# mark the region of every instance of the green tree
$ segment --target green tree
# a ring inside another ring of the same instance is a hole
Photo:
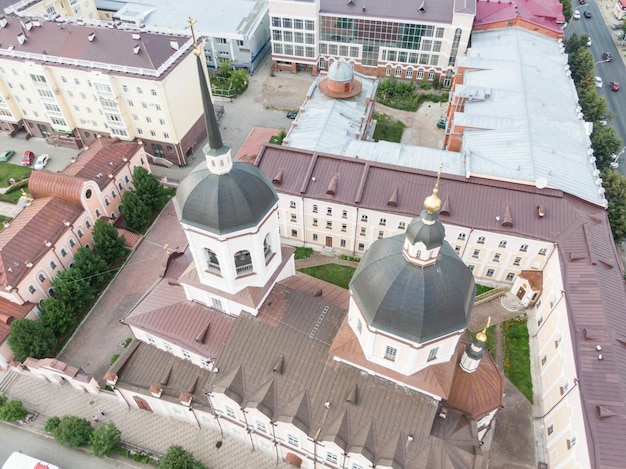
[[[230,61],[227,59],[225,59],[220,62],[219,73],[219,75],[224,78],[228,78],[231,76],[232,68]]]
[[[86,445],[89,443],[93,430],[89,421],[85,419],[74,416],[65,416],[58,421],[58,425],[51,432],[57,442],[69,447],[81,447]]]
[[[567,0],[560,0],[561,5],[562,3],[563,9],[563,14],[565,18],[569,21],[571,21],[573,13],[573,9],[572,6],[571,1]]]
[[[151,219],[151,211],[142,201],[135,191],[127,191],[123,194],[122,203],[124,220],[127,227],[133,231],[142,232],[148,227]]]
[[[5,405],[8,400],[7,396],[3,394],[0,394],[0,406],[1,406]]]
[[[612,161],[612,155],[617,154],[620,150],[622,146],[622,141],[616,134],[613,128],[609,125],[603,126],[597,122],[594,125],[594,130],[591,136],[591,142],[595,158],[596,156],[596,165],[599,170],[603,171],[609,168]]]
[[[92,233],[93,237],[95,253],[109,265],[114,264],[122,255],[124,251],[125,240],[124,237],[119,235],[115,227],[102,219],[98,219],[95,223]]]
[[[92,297],[93,293],[91,286],[88,280],[84,278],[80,270],[72,267],[58,273],[56,278],[51,281],[54,290],[56,298],[67,306],[74,310],[79,310],[85,307]]]
[[[579,102],[586,121],[593,122],[598,122],[607,115],[608,109],[606,99],[598,93],[594,84],[592,88],[585,90],[579,90]]]
[[[89,249],[84,247],[79,247],[74,256],[74,268],[80,271],[83,278],[93,287],[97,287],[105,283],[108,279],[107,275],[102,274],[108,270],[108,265],[106,261]]]
[[[29,319],[20,319],[12,322],[8,339],[8,343],[17,359],[22,362],[28,357],[39,358],[43,358],[47,357],[56,344],[56,338],[52,330],[44,326],[41,322]]]
[[[168,450],[159,463],[159,469],[206,469],[206,466],[196,460],[192,453],[177,445],[173,445],[168,448]]]
[[[233,91],[238,95],[240,95],[247,89],[248,85],[248,77],[247,72],[243,69],[239,69],[232,72],[230,78],[230,82],[232,86]]]
[[[27,411],[20,400],[10,400],[2,405],[0,408],[0,420],[7,421],[21,420],[27,415]]]
[[[55,432],[59,425],[61,420],[59,417],[55,416],[51,417],[46,421],[44,429],[46,432],[51,433],[51,434]]]
[[[607,213],[613,234],[613,237],[616,243],[620,243],[626,236],[626,178],[613,169],[608,169],[602,174],[603,178],[603,185],[605,189],[605,197],[608,203]]]
[[[56,298],[49,298],[43,300],[41,303],[42,314],[41,315],[41,319],[44,326],[52,331],[56,336],[60,336],[69,331],[74,324],[75,320],[74,310],[69,306]]]
[[[110,455],[120,444],[121,440],[121,432],[112,421],[107,423],[102,425],[95,429],[91,435],[89,442],[89,446],[94,455],[101,458],[102,457]]]
[[[144,168],[140,166],[136,166],[133,172],[133,184],[137,194],[142,201],[151,211],[160,210],[167,199],[166,191],[156,178]]]

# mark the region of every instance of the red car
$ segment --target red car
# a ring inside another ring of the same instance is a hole
[[[620,90],[620,86],[619,82],[615,81],[611,81],[610,84],[610,89],[613,91],[618,91]]]
[[[22,167],[23,166],[31,166],[35,157],[34,153],[31,151],[26,150],[23,155],[21,162]]]

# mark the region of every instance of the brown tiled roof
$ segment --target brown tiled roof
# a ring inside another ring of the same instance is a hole
[[[67,231],[66,221],[73,223],[82,212],[81,209],[60,199],[51,197],[46,197],[33,200],[32,205],[28,206],[16,217],[11,221],[10,226],[0,231],[0,285],[5,287],[9,285],[14,287],[30,272],[31,268],[27,266],[28,262],[34,264],[50,249],[45,242],[55,243],[61,235]]]
[[[449,215],[441,214],[441,222],[455,225],[555,243],[561,264],[579,382],[586,419],[587,440],[594,467],[615,467],[615,461],[626,461],[626,346],[626,322],[623,315],[626,296],[622,266],[613,239],[607,216],[603,208],[586,202],[574,196],[555,189],[544,189],[502,181],[459,177],[442,173],[439,196],[455,204]],[[364,209],[372,209],[415,217],[421,210],[423,201],[432,191],[436,178],[435,173],[413,169],[271,145],[265,145],[260,151],[255,163],[269,179],[281,168],[283,172],[282,184],[275,189],[282,194],[327,201],[325,190],[331,177],[339,171],[343,181],[333,201]],[[609,406],[618,403],[619,418],[597,419],[596,405]],[[515,219],[513,226],[503,226],[495,217],[503,214],[502,201],[506,201]],[[388,206],[388,189],[401,181],[397,208]],[[585,342],[582,332],[585,328],[597,331],[599,339]],[[598,360],[595,345],[602,345],[603,360]],[[538,206],[543,207],[545,215],[539,216]]]
[[[208,402],[202,391],[208,378],[211,373],[187,360],[180,359],[151,345],[138,341],[134,341],[107,372],[109,378],[117,377],[117,386],[145,394],[149,394],[151,386],[157,386],[162,390],[161,399],[180,403],[182,394],[191,394],[193,401],[193,407],[201,406],[208,407]]]
[[[0,29],[0,38],[1,50],[13,46],[14,53],[28,53],[45,55],[56,64],[56,56],[66,59],[77,66],[87,67],[90,63],[98,63],[103,70],[108,63],[115,66],[140,68],[153,73],[165,64],[176,52],[170,45],[171,40],[176,40],[181,48],[188,41],[188,37],[172,34],[153,33],[142,31],[138,40],[133,37],[138,31],[105,27],[104,23],[100,26],[82,26],[77,24],[59,23],[39,18],[40,26],[35,26],[27,32],[27,40],[21,45],[17,39],[17,35],[23,32],[22,22],[27,20],[7,15],[8,22],[6,26]],[[140,53],[134,54],[134,45],[140,45]],[[88,35],[95,31],[95,39],[89,42]],[[116,73],[115,70],[107,70],[107,73]],[[190,48],[185,54],[191,53]],[[165,73],[173,68],[169,67]]]
[[[0,298],[0,343],[4,343],[9,334],[12,321],[25,318],[32,310],[36,305],[32,303],[28,302],[21,305],[8,301],[4,298]]]
[[[145,313],[126,318],[125,323],[139,328],[207,358],[216,357],[229,335],[234,323],[234,317],[226,315],[219,311],[191,301],[184,301]],[[169,286],[181,290],[181,287]]]
[[[31,194],[34,198],[53,197],[57,197],[72,205],[82,208],[81,196],[81,192],[85,181],[80,179],[63,174],[46,171],[33,171],[30,176],[28,182],[28,187]]]
[[[536,270],[522,270],[519,275],[519,277],[528,281],[532,290],[536,292],[540,292],[543,288],[543,272]]]
[[[326,441],[335,441],[342,447],[367,452],[380,463],[389,460],[401,461],[404,468],[429,468],[428,461],[416,461],[417,457],[431,439],[431,429],[438,405],[436,400],[426,395],[360,371],[356,368],[335,361],[329,351],[332,342],[346,316],[346,311],[320,299],[289,288],[277,283],[264,303],[257,318],[243,312],[237,319],[231,335],[216,361],[220,371],[211,377],[206,389],[210,391],[228,393],[244,406],[257,407],[273,421],[291,422],[313,438],[319,428]],[[413,435],[413,444],[404,448],[408,435]],[[469,453],[468,458],[474,461],[474,455]]]
[[[93,143],[90,147],[79,155],[75,162],[71,163],[62,173],[67,176],[75,176],[79,178],[96,182],[101,189],[107,185],[110,179],[109,174],[116,175],[127,163],[124,159],[128,160],[137,152],[142,148],[135,142],[119,141],[119,139],[100,138]]]
[[[490,354],[486,351],[477,369],[472,373],[467,373],[460,368],[459,364],[463,351],[467,344],[466,340],[460,340],[453,362],[456,363],[450,392],[446,401],[448,405],[460,410],[471,416],[477,421],[495,409],[502,407],[502,402],[504,390],[504,377],[497,367]]]

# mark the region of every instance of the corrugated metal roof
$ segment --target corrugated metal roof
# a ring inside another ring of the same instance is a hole
[[[374,100],[377,84],[377,79],[354,72],[354,78],[360,81],[362,86],[361,92],[352,98],[340,99],[332,98],[322,93],[319,88],[319,83],[326,78],[326,74],[318,75],[311,87],[307,98],[301,107],[297,117],[284,140],[283,144],[287,146],[329,153],[340,154],[349,143],[364,137],[364,126],[369,118],[368,111],[371,107],[370,102]]]
[[[462,112],[454,117],[454,125],[473,128],[463,131],[463,152],[469,172],[473,175],[502,178],[534,184],[538,178],[546,178],[549,187],[554,187],[600,205],[607,203],[596,182],[595,164],[590,161],[590,141],[583,122],[579,117],[578,97],[572,80],[567,74],[567,59],[554,39],[518,27],[486,31],[475,31],[472,35],[472,42],[466,58],[459,58],[459,68],[477,68],[464,71],[463,84],[456,86],[455,95],[471,94],[480,89],[485,90],[484,99],[468,99]]]
[[[252,35],[256,26],[266,16],[269,7],[267,1],[253,0],[213,0],[207,4],[206,0],[187,0],[173,9],[170,0],[149,0],[144,2],[130,2],[120,9],[114,16],[130,21],[162,27],[169,27],[175,30],[182,30],[188,23],[188,18],[192,17],[197,23],[194,27],[199,34],[205,34],[213,36],[223,33],[243,35]]]
[[[432,467],[419,459],[421,452],[431,444],[431,430],[438,406],[436,399],[361,371],[357,368],[336,362],[328,351],[346,315],[346,311],[313,297],[277,284],[270,294],[257,318],[244,313],[238,317],[233,331],[216,362],[221,372],[211,378],[206,390],[226,393],[244,405],[259,407],[272,421],[287,421],[297,426],[312,438],[321,427],[325,440],[338,442],[341,447],[368,453],[381,464],[388,459],[400,460],[403,467],[420,468]],[[471,462],[466,467],[474,467],[475,447],[470,451],[460,450]],[[414,436],[411,445],[406,444],[408,434]],[[401,452],[394,442],[400,441],[402,445]],[[263,400],[269,393],[273,397]]]
[[[624,317],[626,294],[620,257],[615,246],[605,210],[576,196],[556,190],[474,177],[467,179],[442,173],[439,194],[450,215],[440,214],[442,223],[539,240],[554,242],[560,259],[579,381],[588,432],[587,444],[593,447],[590,453],[594,467],[615,467],[615,461],[626,461],[626,415],[623,411],[626,400],[626,324]],[[279,193],[328,200],[325,196],[308,189],[312,172],[318,177],[327,180],[330,174],[336,174],[339,166],[348,174],[361,180],[362,194],[356,186],[342,198],[362,210],[372,209],[411,216],[418,214],[423,201],[431,193],[436,181],[436,173],[352,159],[350,168],[345,166],[345,157],[325,155],[268,145],[261,148],[255,162],[270,179],[280,167],[283,172],[282,184],[275,187]],[[597,404],[618,413],[620,417],[597,419]],[[390,190],[397,185],[399,189],[398,207],[386,205]],[[513,226],[505,226],[495,216],[503,217],[508,208]],[[585,339],[584,329],[595,330],[595,339]],[[596,345],[602,345],[603,360],[598,361]],[[538,206],[544,206],[544,217],[538,215]],[[371,174],[376,174],[375,184],[370,181]]]

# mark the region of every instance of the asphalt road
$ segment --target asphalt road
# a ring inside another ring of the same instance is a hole
[[[93,469],[128,468],[148,467],[136,463],[117,460],[109,458],[100,459],[83,450],[68,448],[55,442],[54,440],[8,424],[0,424],[0,460],[3,464],[14,451],[20,451],[35,458],[39,458],[46,462],[57,465],[62,469],[82,469],[86,468]]]
[[[596,75],[603,79],[603,87],[597,90],[606,99],[611,118],[610,124],[622,141],[626,143],[626,116],[622,113],[626,106],[626,67],[622,53],[614,36],[617,33],[608,27],[599,7],[595,1],[589,1],[584,5],[579,5],[576,0],[573,7],[581,12],[581,20],[570,20],[566,34],[568,38],[574,33],[579,35],[588,34],[592,40],[591,50],[595,63]],[[621,90],[617,92],[611,91],[609,85],[610,81],[618,81],[621,86]],[[614,60],[610,62],[602,62],[602,55],[605,51],[613,54]],[[622,159],[619,168],[620,173],[626,175],[626,155],[622,155]],[[593,16],[588,19],[583,16],[584,11],[590,11]]]

